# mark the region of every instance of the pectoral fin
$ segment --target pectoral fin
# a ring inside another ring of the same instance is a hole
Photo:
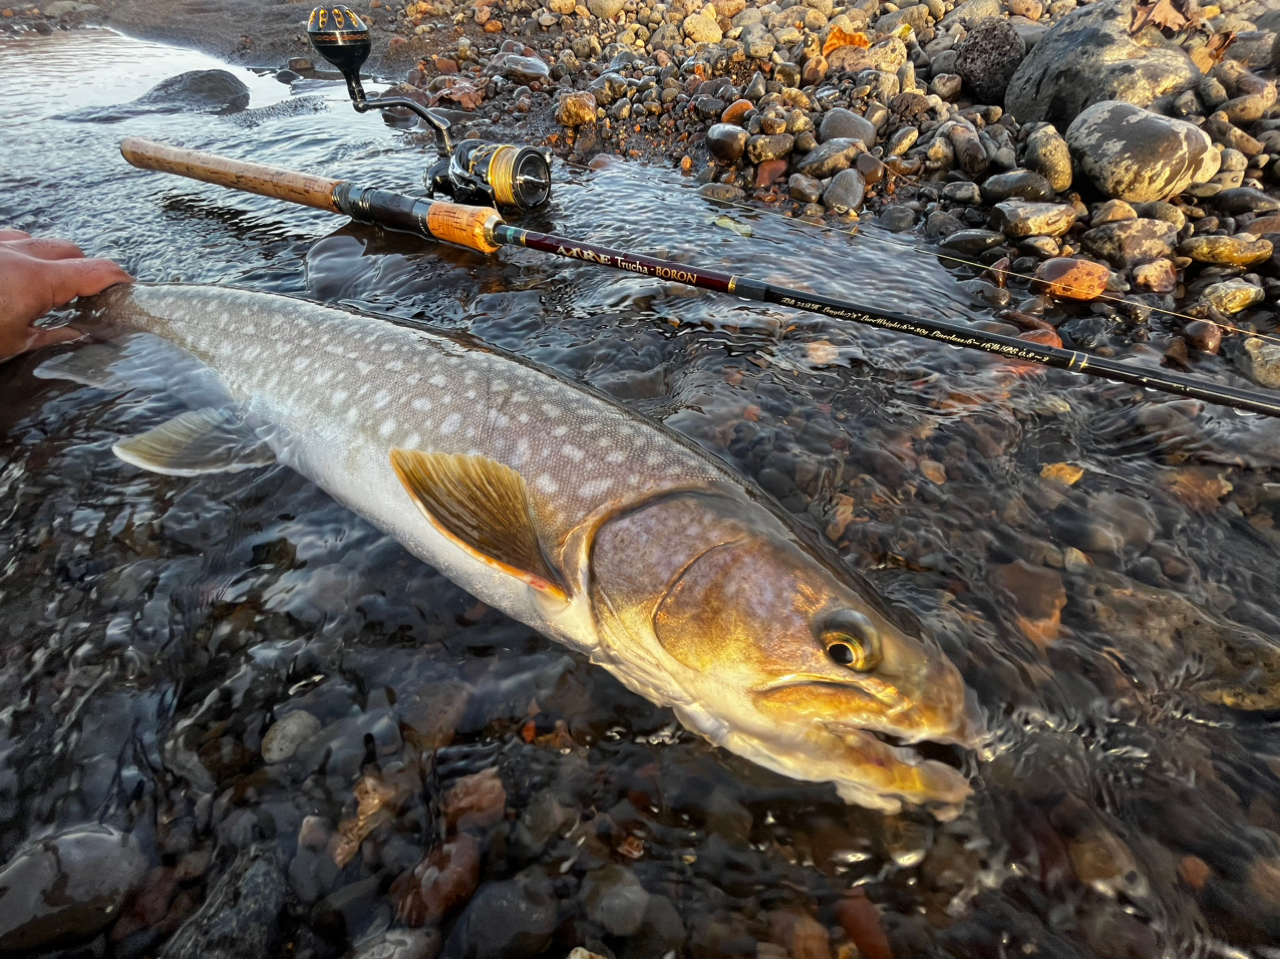
[[[487,457],[430,453],[396,448],[391,450],[390,461],[407,492],[427,519],[446,536],[481,561],[563,600],[568,595],[561,579],[543,555],[533,518],[527,485],[520,473]]]
[[[210,408],[186,412],[149,431],[116,443],[112,449],[121,460],[147,470],[168,475],[191,476],[213,472],[245,470],[275,462],[275,457],[268,445],[231,410]]]
[[[61,379],[96,388],[108,389],[120,386],[119,378],[112,373],[111,367],[121,356],[121,350],[115,346],[104,344],[90,344],[57,356],[43,363],[35,369],[34,376],[43,379]]]

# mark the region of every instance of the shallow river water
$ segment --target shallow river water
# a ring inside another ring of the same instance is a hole
[[[1278,424],[798,313],[790,313],[520,250],[485,259],[311,211],[127,167],[116,147],[129,134],[403,190],[417,186],[429,144],[349,110],[341,86],[240,73],[253,91],[250,111],[223,117],[180,114],[80,123],[62,114],[131,100],[167,76],[218,64],[193,53],[86,30],[0,43],[9,95],[0,100],[0,224],[71,239],[145,280],[227,284],[348,304],[470,334],[608,391],[739,466],[936,633],[986,710],[993,739],[972,765],[975,795],[960,818],[942,826],[920,812],[889,817],[841,804],[831,788],[788,781],[707,745],[595,667],[477,602],[298,476],[280,467],[190,479],[146,475],[114,458],[110,444],[178,413],[173,398],[36,380],[34,356],[0,368],[0,863],[0,949],[64,955],[485,956],[565,955],[580,944],[612,957],[1011,957],[1280,956],[1280,594]],[[957,273],[903,237],[865,227],[857,237],[706,202],[678,172],[612,160],[582,170],[557,165],[553,205],[530,224],[588,240],[951,319],[988,319]],[[277,722],[295,731],[292,755],[267,763],[263,735]]]

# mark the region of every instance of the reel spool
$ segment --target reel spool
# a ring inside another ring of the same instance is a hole
[[[528,212],[546,203],[550,196],[551,174],[549,155],[535,148],[468,139],[455,146],[451,139],[449,122],[411,99],[399,97],[368,101],[358,73],[368,58],[372,47],[368,26],[359,15],[342,5],[317,6],[310,15],[307,31],[312,47],[344,76],[354,108],[359,112],[400,107],[411,110],[435,130],[440,160],[425,173],[424,184],[431,193],[442,192],[461,203],[483,203]]]

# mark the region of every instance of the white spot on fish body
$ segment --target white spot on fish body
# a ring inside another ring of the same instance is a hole
[[[444,375],[438,374],[434,374],[428,381],[429,385],[438,388],[443,388],[447,386],[448,380]]]
[[[552,419],[556,419],[561,413],[561,409],[550,403],[540,403],[540,408],[547,418]]]
[[[396,427],[396,422],[392,419],[386,419],[380,425],[378,431],[379,436],[384,438],[389,437]]]
[[[584,451],[580,448],[571,444],[565,444],[561,449],[561,454],[576,462],[581,462],[585,455]]]
[[[558,490],[558,485],[555,481],[549,474],[543,473],[538,476],[535,482],[535,487],[540,491],[549,495],[555,494]]]
[[[442,423],[439,431],[445,435],[450,435],[456,432],[461,424],[461,414],[455,412],[449,414]]]
[[[586,497],[593,497],[604,493],[613,485],[614,481],[612,477],[601,477],[587,481],[582,484],[579,490],[580,495]]]
[[[420,412],[427,412],[432,408],[433,404],[429,399],[420,396],[414,398],[410,404],[413,409]]]
[[[623,462],[625,458],[623,454],[620,451],[614,450],[604,455],[604,462],[611,464],[619,464]]]
[[[550,435],[554,437],[561,437],[567,434],[568,430],[568,426],[561,425],[552,429]]]
[[[374,397],[373,404],[375,409],[384,409],[390,402],[392,397],[390,391],[384,389],[379,391]]]

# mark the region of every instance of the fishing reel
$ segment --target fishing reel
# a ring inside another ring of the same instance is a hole
[[[548,202],[552,180],[548,154],[534,148],[469,139],[453,143],[449,122],[410,98],[396,97],[368,101],[358,73],[372,50],[368,27],[358,15],[343,5],[315,7],[310,16],[307,31],[312,47],[344,76],[355,111],[363,113],[373,109],[405,108],[416,114],[435,131],[440,159],[427,170],[423,181],[431,195],[442,192],[459,202],[505,207],[527,212]]]

